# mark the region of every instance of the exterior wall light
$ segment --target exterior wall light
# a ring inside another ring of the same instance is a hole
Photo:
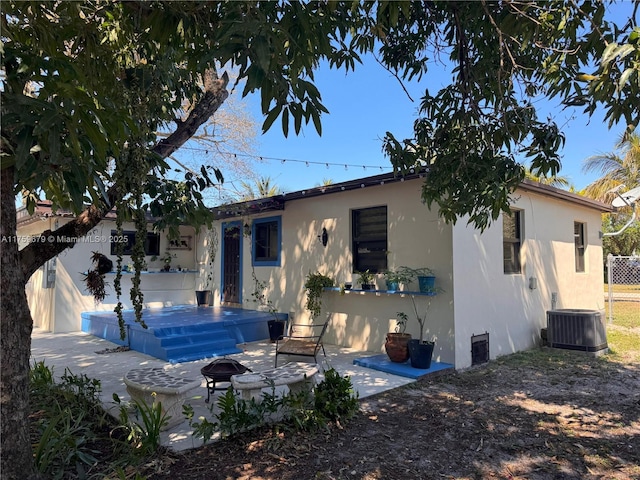
[[[328,242],[328,233],[325,227],[323,227],[322,232],[319,236],[318,234],[318,239],[321,241],[322,245],[326,247],[326,246]]]

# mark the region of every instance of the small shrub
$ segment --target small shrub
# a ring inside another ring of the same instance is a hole
[[[36,446],[34,453],[35,463],[39,472],[53,479],[67,478],[67,471],[70,467],[74,467],[77,473],[84,470],[83,464],[87,466],[96,464],[97,460],[94,455],[99,452],[93,450],[89,447],[89,443],[96,440],[96,435],[89,427],[91,423],[84,412],[73,412],[67,406],[56,416],[39,423],[40,431],[40,439]]]
[[[84,477],[87,471],[95,467],[98,463],[96,456],[100,454],[98,445],[102,442],[109,442],[108,433],[109,417],[102,407],[100,400],[101,386],[99,381],[83,375],[74,375],[67,369],[57,383],[52,370],[42,362],[35,362],[30,369],[30,396],[32,435],[34,442],[34,458],[37,470],[49,479],[69,478],[71,474],[79,478]]]
[[[354,389],[349,376],[342,377],[335,369],[331,368],[325,372],[325,378],[321,383],[317,385],[314,391],[314,401],[315,409],[319,415],[329,421],[336,422],[345,421],[350,419],[358,412],[359,408],[358,396]]]
[[[325,371],[325,379],[310,392],[305,391],[281,396],[277,396],[273,385],[270,391],[263,392],[260,403],[254,400],[246,401],[237,397],[231,387],[218,400],[219,413],[214,416],[214,420],[200,419],[197,423],[193,419],[193,409],[188,406],[182,409],[192,428],[194,437],[201,438],[205,444],[219,431],[224,437],[260,427],[270,422],[276,421],[295,430],[311,431],[325,426],[331,422],[341,423],[353,417],[359,409],[358,397],[348,376],[343,378],[335,369]]]
[[[120,413],[119,417],[121,425],[127,432],[127,440],[140,457],[155,453],[159,450],[161,443],[161,430],[167,424],[170,417],[165,413],[162,412],[162,406],[161,402],[153,402],[150,406],[144,402],[135,401],[131,404],[123,404],[118,395],[114,393],[113,398],[116,404],[120,405]],[[133,407],[132,414],[128,411]]]

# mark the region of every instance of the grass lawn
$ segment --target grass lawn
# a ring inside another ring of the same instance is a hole
[[[614,306],[613,323],[607,323],[607,338],[610,350],[610,356],[611,360],[627,363],[640,363],[640,301],[615,301]]]
[[[640,285],[638,284],[633,285],[613,284],[612,289],[614,293],[640,293]],[[605,283],[604,287],[604,291],[608,294],[609,290],[609,285]]]

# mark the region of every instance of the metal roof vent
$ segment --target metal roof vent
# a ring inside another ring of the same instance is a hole
[[[604,311],[580,309],[560,309],[547,311],[547,333],[549,345],[553,348],[559,348],[599,354],[606,353],[608,347],[604,320],[605,316]]]

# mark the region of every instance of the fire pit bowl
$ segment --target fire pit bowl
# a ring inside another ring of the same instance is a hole
[[[207,398],[204,402],[209,403],[211,394],[218,390],[223,390],[228,387],[216,387],[217,382],[229,383],[231,379],[231,376],[245,373],[246,372],[252,372],[252,370],[233,359],[222,358],[216,360],[201,368],[201,373],[205,378],[207,385]]]

